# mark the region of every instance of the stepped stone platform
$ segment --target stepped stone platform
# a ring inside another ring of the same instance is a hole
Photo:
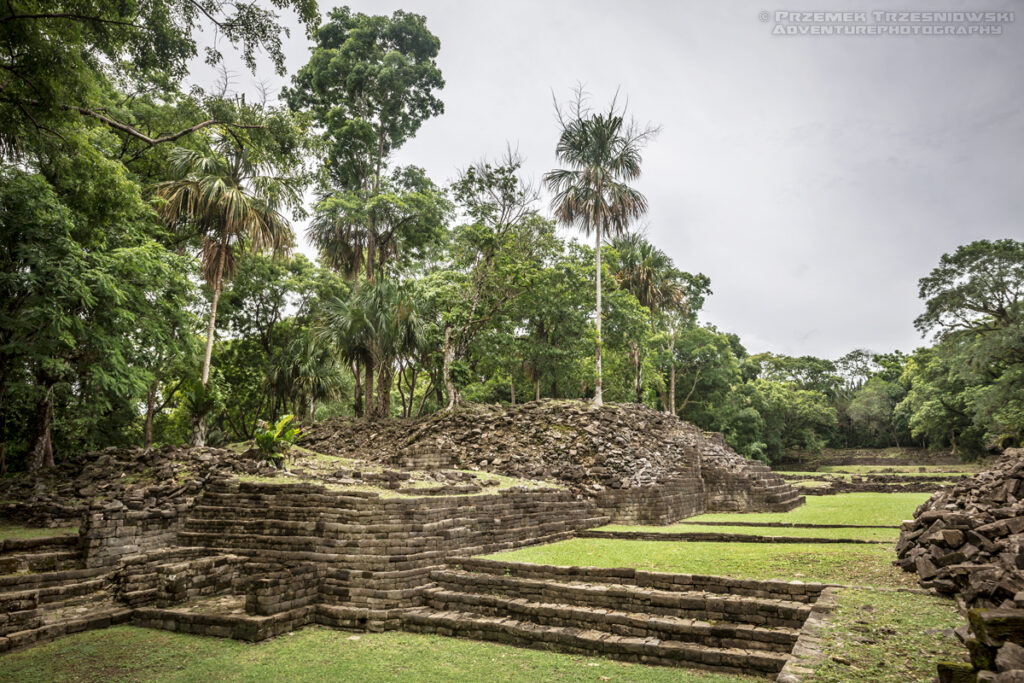
[[[567,652],[601,655],[635,662],[772,676],[782,670],[823,585],[664,574],[634,570],[554,567],[476,559],[471,556],[572,537],[610,520],[588,498],[563,489],[512,489],[479,494],[385,498],[373,493],[302,484],[248,482],[225,478],[211,481],[189,508],[137,511],[111,500],[90,508],[78,536],[4,542],[0,559],[7,571],[0,576],[0,653],[82,630],[122,623],[180,632],[258,641],[311,624],[366,631],[397,629],[480,639]]]
[[[148,452],[108,450],[86,465],[73,480],[17,481],[9,491],[31,492],[23,502],[6,504],[5,511],[38,525],[79,523],[79,534],[0,544],[0,653],[81,630],[120,623],[257,642],[311,624],[361,631],[404,630],[445,634],[650,663],[769,675],[780,672],[823,586],[612,570],[549,567],[479,560],[472,557],[571,538],[608,523],[664,524],[707,511],[786,511],[803,503],[803,497],[764,465],[735,455],[718,435],[704,433],[670,416],[634,406],[589,407],[579,402],[540,402],[511,409],[476,410],[414,423],[366,423],[340,439],[338,423],[314,431],[284,473],[262,467],[245,451],[221,449],[164,449]]]

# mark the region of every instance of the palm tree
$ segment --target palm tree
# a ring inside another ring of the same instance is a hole
[[[278,175],[273,164],[261,159],[249,148],[237,143],[230,136],[217,136],[209,149],[201,151],[177,149],[171,155],[172,170],[178,179],[156,184],[156,195],[164,200],[159,209],[164,220],[183,231],[201,236],[201,275],[213,291],[201,379],[202,388],[206,388],[209,378],[218,302],[224,283],[230,281],[236,270],[236,248],[246,247],[255,252],[283,253],[293,246],[294,239],[287,220],[280,211],[287,206],[298,206],[301,200],[299,185],[295,179]],[[198,424],[194,441],[200,447],[205,442],[205,425]]]
[[[272,366],[265,383],[266,388],[276,397],[279,405],[286,405],[290,400],[292,414],[302,417],[303,421],[313,424],[317,403],[338,398],[344,386],[343,371],[334,350],[328,346],[319,344],[316,335],[307,330],[302,332],[272,359]]]
[[[615,238],[612,243],[618,255],[614,275],[619,285],[634,295],[640,304],[650,310],[652,328],[657,317],[681,306],[684,302],[685,294],[680,278],[680,274],[667,254],[650,243],[640,234],[633,233]],[[634,366],[634,387],[638,404],[642,400],[642,371],[640,343],[634,339],[631,343],[631,353]]]
[[[658,130],[650,127],[641,128],[625,118],[625,107],[620,108],[614,98],[607,111],[594,113],[589,109],[584,93],[577,89],[576,98],[567,113],[556,107],[561,128],[555,155],[567,168],[553,170],[544,175],[544,182],[553,193],[552,208],[559,222],[595,236],[596,280],[596,358],[595,405],[602,405],[602,371],[601,248],[603,236],[624,234],[632,222],[647,212],[647,198],[627,184],[640,176],[641,148]]]
[[[376,280],[353,292],[348,301],[334,299],[325,303],[324,324],[319,336],[334,339],[343,359],[357,367],[361,364],[369,368],[375,368],[375,372],[366,374],[366,381],[360,394],[368,417],[387,416],[390,412],[390,398],[396,360],[419,350],[423,343],[423,324],[415,310],[412,298],[405,288],[390,281]],[[376,398],[374,394],[374,379],[377,385]],[[361,398],[357,395],[357,413]],[[359,372],[354,372],[357,381]]]

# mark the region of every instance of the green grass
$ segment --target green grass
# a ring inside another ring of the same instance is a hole
[[[809,496],[805,505],[786,513],[710,513],[691,518],[686,521],[711,521],[778,522],[828,524],[898,525],[904,520],[912,518],[915,508],[931,496],[927,493],[851,493],[828,496]]]
[[[916,586],[915,576],[892,566],[893,550],[889,545],[793,544],[636,541],[609,539],[578,538],[541,546],[535,546],[489,555],[489,559],[567,566],[626,567],[660,572],[715,575],[762,580],[796,580],[889,588]]]
[[[918,472],[915,467],[907,471],[889,472],[883,472],[880,468],[860,467],[838,468],[822,468],[817,471],[778,471],[777,473],[785,478],[792,475],[801,476],[814,476],[819,477],[828,476],[849,481],[854,474],[859,476],[868,474],[881,475],[897,475],[901,477],[919,477],[923,478],[939,476],[943,477],[970,476],[975,472],[963,471],[942,471],[937,469],[924,472]],[[855,469],[865,471],[848,472]]]
[[[799,537],[804,538],[824,538],[878,540],[897,540],[898,529],[848,528],[817,528],[783,527],[725,526],[713,526],[689,524],[684,523],[665,526],[633,526],[611,525],[600,527],[600,531],[630,531],[660,533],[728,533],[750,535]]]
[[[814,480],[800,480],[798,481],[794,481],[788,482],[793,486],[799,488],[827,488],[831,485],[829,482]]]
[[[561,654],[451,638],[394,632],[356,635],[315,626],[257,644],[122,626],[109,629],[76,634],[30,649],[4,655],[0,669],[0,680],[22,683],[136,681],[182,682],[237,681],[328,681],[426,683],[454,681],[555,681],[574,682],[591,681],[707,683],[752,683],[758,679],[623,663],[601,658]]]
[[[946,631],[963,623],[952,600],[933,596],[907,593],[857,590],[845,590],[840,593],[838,604],[830,624],[819,634],[825,643],[825,659],[811,680],[820,683],[843,683],[851,681],[898,683],[906,681],[929,681],[934,679],[937,662],[944,660],[961,660],[966,650]]]
[[[895,473],[922,476],[928,476],[938,474],[972,474],[980,471],[985,468],[981,465],[964,464],[955,466],[907,466],[903,465],[889,466],[866,465],[842,466],[823,466],[818,468],[817,473],[875,474]],[[885,470],[895,470],[895,472],[885,472]],[[921,467],[925,468],[924,472],[920,471]]]
[[[0,540],[5,539],[28,539],[46,537],[78,534],[78,527],[42,528],[7,524],[0,524]]]

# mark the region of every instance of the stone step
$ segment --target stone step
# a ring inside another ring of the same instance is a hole
[[[73,569],[50,572],[34,573],[23,573],[4,575],[0,575],[0,594],[10,591],[21,591],[61,585],[99,577],[110,572],[109,568],[91,568],[87,569]]]
[[[40,626],[10,633],[0,637],[0,653],[46,641],[65,635],[87,630],[105,628],[115,624],[126,623],[131,617],[133,610],[117,606],[111,606],[106,609],[89,611],[86,615],[68,615],[57,613],[49,615]]]
[[[695,592],[764,598],[803,603],[814,603],[829,584],[745,579],[693,574],[675,574],[645,571],[627,567],[611,568],[563,566],[503,561],[472,557],[454,557],[449,559],[448,567],[484,574],[571,583],[609,584],[637,586],[667,591]]]
[[[800,602],[690,591],[669,591],[631,585],[601,584],[526,579],[446,569],[432,571],[429,578],[439,586],[450,591],[484,595],[513,595],[529,601],[551,602],[579,607],[612,609],[712,621],[725,621],[770,627],[800,628],[810,612],[810,606]]]
[[[196,601],[183,608],[138,607],[132,613],[132,624],[136,626],[209,636],[226,637],[254,642],[295,630],[314,621],[316,608],[312,606],[305,606],[268,616],[246,614],[243,608],[245,600],[240,596],[219,596]]]
[[[79,580],[36,588],[31,588],[26,590],[0,591],[0,604],[8,600],[34,600],[40,605],[59,605],[66,604],[84,597],[102,593],[107,584],[106,578]]]
[[[558,626],[544,626],[533,622],[454,611],[438,611],[424,607],[407,610],[402,616],[402,628],[410,631],[471,638],[549,650],[591,655],[603,655],[622,660],[650,664],[692,667],[740,674],[760,673],[764,675],[776,674],[784,665],[790,656],[784,653],[734,648],[720,648],[679,641],[623,636],[597,630]]]
[[[737,648],[789,652],[798,637],[799,629],[782,627],[770,628],[724,621],[711,622],[697,619],[602,608],[592,608],[558,603],[536,602],[516,598],[451,591],[440,588],[431,588],[424,591],[426,605],[438,611],[456,611],[488,616],[502,616],[543,625],[587,628],[625,636],[694,642],[714,647]]]
[[[60,550],[72,550],[77,549],[80,540],[78,535],[59,535],[46,537],[22,539],[6,539],[0,540],[0,555],[18,553]]]
[[[81,555],[77,550],[58,550],[52,551],[30,552],[0,555],[0,575],[21,572],[50,572],[80,567]]]

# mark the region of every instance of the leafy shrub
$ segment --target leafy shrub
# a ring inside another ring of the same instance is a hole
[[[300,429],[292,424],[294,416],[289,414],[281,418],[275,425],[261,425],[255,435],[255,443],[264,461],[280,469],[283,465],[286,457],[295,443],[300,433]]]

